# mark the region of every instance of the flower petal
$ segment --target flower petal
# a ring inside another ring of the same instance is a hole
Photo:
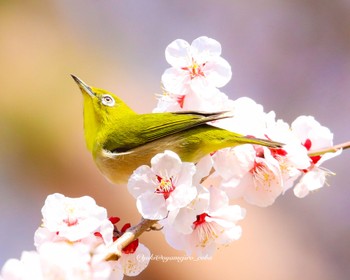
[[[155,188],[154,186],[154,182],[156,179],[156,177],[150,167],[146,165],[143,165],[136,169],[133,173],[129,179],[127,187],[128,187],[128,190],[133,197],[136,198],[142,194],[146,192],[151,192],[153,193]]]
[[[139,212],[142,216],[142,217],[146,219],[157,220],[164,219],[167,215],[168,212],[166,206],[165,200],[163,196],[159,194],[149,193],[145,193],[141,195],[137,198],[137,200],[136,205]]]
[[[167,68],[161,77],[162,85],[163,86],[165,91],[171,94],[182,95],[186,95],[189,91],[190,90],[189,86],[191,79],[189,74],[185,71],[181,69],[175,68]]]
[[[188,42],[184,40],[181,39],[177,39],[168,45],[165,51],[165,56],[167,61],[171,66],[179,68],[185,67],[189,67],[190,66],[192,62],[190,52],[190,46]]]
[[[230,65],[226,60],[221,57],[215,57],[217,58],[211,60],[206,63],[202,70],[209,84],[214,86],[218,88],[225,86],[230,80],[232,76],[231,66]]]
[[[130,276],[136,276],[140,274],[148,265],[151,258],[151,254],[149,249],[145,246],[142,244],[140,242],[136,250],[133,254],[123,254],[120,259],[120,263],[122,264],[123,270],[125,275]]]
[[[174,190],[166,201],[168,211],[172,211],[176,209],[181,208],[186,206],[196,197],[197,191],[196,187],[192,186],[186,186],[182,185],[184,186],[179,186],[174,189],[176,190]]]
[[[196,63],[201,64],[205,63],[213,58],[221,55],[221,44],[217,41],[214,39],[205,36],[201,36],[193,41],[191,45],[191,54],[193,57]]]
[[[151,168],[154,173],[162,177],[165,177],[170,178],[176,175],[180,172],[181,168],[181,160],[177,154],[171,151],[167,150],[163,153],[158,154],[152,158],[151,162],[152,168]]]

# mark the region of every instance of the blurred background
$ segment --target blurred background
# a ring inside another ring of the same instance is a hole
[[[33,233],[40,223],[42,206],[47,195],[56,192],[73,197],[88,195],[96,199],[98,204],[107,208],[110,215],[120,216],[123,222],[137,223],[139,219],[134,200],[124,187],[111,185],[100,175],[85,147],[82,118],[82,100],[79,89],[70,77],[72,72],[89,84],[115,92],[139,113],[151,112],[156,104],[155,94],[160,92],[160,76],[168,66],[164,57],[164,49],[173,39],[181,38],[190,42],[201,35],[212,37],[222,44],[224,58],[232,65],[233,79],[222,90],[233,99],[243,96],[249,96],[263,105],[266,111],[274,110],[279,118],[291,123],[299,115],[312,115],[322,124],[330,128],[336,144],[350,140],[349,122],[350,112],[350,1],[346,0],[214,0],[141,1],[91,0],[25,0],[0,0],[0,211],[1,215],[0,238],[0,267],[9,258],[19,258],[22,250],[33,250]],[[135,279],[288,279],[348,279],[350,272],[350,188],[347,174],[350,163],[350,152],[346,151],[339,157],[328,162],[324,166],[338,174],[328,178],[329,186],[303,199],[296,198],[291,191],[282,196],[270,208],[257,208],[242,204],[248,211],[246,219],[242,222],[243,232],[241,240],[219,250],[211,261],[160,262],[152,261],[146,271]],[[141,239],[151,250],[154,255],[177,256],[185,255],[168,247],[161,233],[145,233]]]

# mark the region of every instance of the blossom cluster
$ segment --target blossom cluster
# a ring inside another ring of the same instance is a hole
[[[149,165],[139,166],[130,177],[127,188],[136,201],[136,207],[144,219],[158,221],[169,245],[176,249],[186,251],[188,256],[211,257],[219,246],[227,245],[241,237],[242,229],[238,224],[245,216],[246,210],[237,204],[242,200],[257,206],[264,207],[271,205],[280,196],[291,188],[297,197],[301,198],[325,185],[327,176],[334,173],[320,166],[327,160],[340,154],[341,150],[334,152],[316,152],[333,146],[333,134],[311,116],[299,116],[290,124],[278,119],[273,111],[265,113],[262,105],[245,96],[232,101],[221,89],[231,78],[232,74],[230,65],[221,55],[221,44],[215,40],[204,36],[196,39],[190,44],[182,39],[175,40],[166,48],[165,57],[171,67],[166,70],[162,76],[163,93],[160,97],[154,112],[189,111],[216,112],[231,111],[234,117],[212,122],[211,125],[248,136],[277,141],[285,144],[278,148],[268,148],[263,146],[248,144],[223,149],[206,156],[196,163],[183,162],[174,151],[167,150],[154,156]],[[135,276],[147,267],[151,255],[149,250],[136,239],[123,249],[121,257],[115,261],[107,261],[105,257],[110,245],[123,235],[131,224],[126,224],[119,231],[117,224],[120,218],[114,217],[108,218],[106,209],[97,205],[91,197],[69,198],[57,193],[48,196],[42,210],[43,220],[34,237],[36,251],[23,252],[20,260],[11,259],[6,262],[1,272],[0,279],[122,279],[124,275]]]
[[[34,237],[35,251],[23,251],[20,259],[9,259],[2,268],[0,279],[85,279],[123,279],[124,275],[133,276],[137,275],[148,266],[150,251],[142,244],[137,239],[123,249],[122,254],[118,261],[106,261],[104,257],[109,245],[119,238],[130,225],[126,223],[119,232],[116,225],[120,218],[114,217],[108,218],[106,209],[97,205],[91,197],[70,198],[60,194],[56,193],[48,196],[42,209],[43,220],[41,225],[36,231]],[[141,262],[139,255],[144,257]]]
[[[218,244],[227,244],[241,237],[241,227],[236,223],[245,217],[245,210],[237,205],[229,205],[229,198],[225,192],[215,187],[206,188],[201,184],[200,180],[209,174],[211,168],[210,159],[206,158],[196,165],[192,163],[182,162],[178,155],[171,151],[167,150],[152,158],[151,167],[144,165],[136,169],[130,178],[128,185],[129,192],[136,198],[137,209],[145,219],[160,220],[167,242],[173,247],[179,250],[186,250],[188,255],[195,254],[200,257],[213,255]]]
[[[321,188],[325,183],[326,176],[333,173],[321,167],[323,162],[341,153],[341,151],[313,155],[312,151],[333,147],[333,135],[328,128],[324,127],[311,116],[299,116],[290,125],[277,117],[273,111],[266,113],[261,105],[246,96],[233,100],[218,89],[224,86],[231,79],[231,67],[221,56],[221,44],[214,39],[203,36],[194,40],[191,44],[179,39],[174,41],[167,47],[165,52],[166,58],[171,67],[165,71],[162,77],[164,92],[160,97],[154,112],[163,112],[177,110],[183,110],[187,111],[200,110],[204,112],[231,111],[234,117],[212,123],[212,125],[245,135],[277,141],[285,144],[281,149],[269,149],[261,146],[245,145],[218,151],[211,157],[212,165],[216,172],[212,176],[221,181],[217,185],[227,193],[230,198],[244,198],[247,202],[260,206],[267,206],[272,204],[279,195],[294,186],[294,192],[297,197],[304,197],[311,191]]]
[[[284,143],[283,147],[273,149],[256,145],[247,144],[220,150],[204,158],[197,164],[182,162],[177,154],[169,151],[156,155],[151,162],[151,166],[141,166],[132,175],[128,184],[129,192],[135,197],[138,211],[144,218],[160,220],[167,242],[174,248],[186,251],[188,255],[212,255],[218,246],[229,243],[241,237],[241,227],[236,223],[245,217],[245,210],[237,204],[240,198],[255,206],[265,207],[273,204],[277,197],[292,187],[297,197],[305,197],[309,192],[323,187],[327,177],[331,172],[321,167],[322,162],[340,154],[342,150],[321,154],[311,152],[333,146],[333,135],[328,128],[324,127],[311,116],[299,116],[291,125],[276,117],[273,111],[266,113],[261,105],[246,97],[232,100],[219,89],[231,79],[231,67],[221,56],[221,45],[215,40],[204,36],[196,39],[190,44],[183,40],[176,40],[167,47],[165,53],[166,59],[171,66],[162,76],[162,81],[164,93],[160,97],[154,112],[189,111],[199,110],[204,112],[227,111],[232,112],[233,118],[212,122],[212,125],[244,135],[276,141]],[[235,206],[229,202],[235,201]]]

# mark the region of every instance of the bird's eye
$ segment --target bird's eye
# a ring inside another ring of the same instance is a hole
[[[113,97],[109,95],[103,95],[102,98],[102,104],[106,105],[107,106],[111,107],[115,105],[115,101]]]

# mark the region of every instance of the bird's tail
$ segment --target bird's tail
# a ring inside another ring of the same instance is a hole
[[[238,142],[240,142],[240,144],[253,144],[258,145],[265,146],[269,148],[273,148],[276,149],[281,148],[285,145],[282,143],[266,139],[257,138],[250,136],[243,136],[235,140]]]
[[[269,147],[267,148],[272,148],[276,149],[281,148],[285,145],[282,143],[266,139],[256,138],[253,136],[244,136],[233,132],[230,132],[232,137],[232,133],[235,135],[234,140],[235,142],[236,140],[236,145],[245,144],[254,144]],[[206,117],[206,122],[229,118],[234,117],[234,115],[232,111],[221,111],[223,112],[210,113],[204,114],[202,113],[200,114]]]

